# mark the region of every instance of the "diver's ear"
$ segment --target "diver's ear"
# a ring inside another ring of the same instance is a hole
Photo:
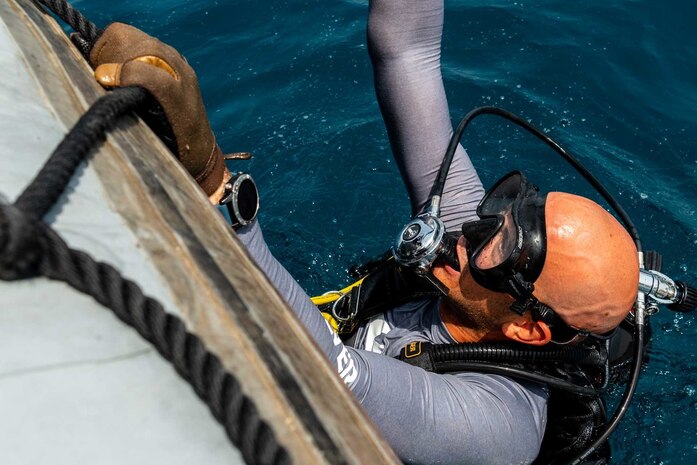
[[[534,321],[523,316],[514,320],[503,323],[501,330],[506,337],[514,341],[526,344],[539,346],[544,345],[551,341],[551,331],[548,325],[542,321]]]

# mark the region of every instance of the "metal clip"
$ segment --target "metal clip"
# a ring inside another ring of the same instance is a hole
[[[235,153],[224,154],[223,156],[224,160],[248,160],[252,158],[252,154],[249,152],[233,152]]]

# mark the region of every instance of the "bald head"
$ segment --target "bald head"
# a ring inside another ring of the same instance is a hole
[[[535,284],[535,295],[542,302],[552,307],[567,324],[598,333],[606,332],[617,326],[628,313],[636,299],[639,275],[637,252],[633,240],[616,219],[596,203],[586,198],[566,193],[554,192],[548,194],[545,210],[547,243],[547,252],[544,267]]]

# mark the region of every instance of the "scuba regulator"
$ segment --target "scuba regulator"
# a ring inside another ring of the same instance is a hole
[[[438,260],[442,260],[455,269],[459,269],[459,263],[456,252],[457,239],[450,234],[446,232],[445,225],[439,217],[439,204],[440,196],[434,196],[429,209],[413,218],[399,233],[392,251],[396,262],[404,267],[412,268],[415,273],[427,279],[445,295],[448,290],[434,277],[430,273],[433,264]]]
[[[601,432],[592,438],[592,443],[569,462],[577,465],[600,449],[623,417],[633,396],[644,357],[645,333],[648,324],[647,317],[657,311],[659,305],[667,305],[670,310],[689,313],[697,308],[697,290],[683,282],[672,279],[660,271],[661,259],[657,252],[644,252],[636,228],[626,212],[606,189],[576,158],[548,136],[525,120],[505,110],[495,107],[479,107],[466,115],[455,130],[446,151],[437,177],[432,188],[428,205],[401,229],[392,250],[393,259],[401,266],[407,268],[439,285],[430,272],[436,260],[442,260],[459,270],[455,248],[455,239],[445,231],[445,227],[440,217],[440,204],[446,178],[457,147],[466,128],[472,120],[483,114],[500,116],[521,127],[541,140],[561,156],[579,172],[612,207],[635,243],[639,262],[639,285],[634,307],[625,320],[627,325],[620,328],[632,340],[626,346],[633,351],[633,357],[625,391],[613,416]],[[591,345],[605,351],[606,356],[601,358],[605,366],[604,382],[594,388],[565,386],[568,391],[583,395],[593,393],[597,396],[603,392],[609,377],[609,364],[613,354],[607,355],[611,350],[611,339],[618,339],[619,330],[604,341],[597,340]],[[564,381],[551,376],[529,377],[523,373],[507,372],[495,364],[477,362],[452,365],[484,372],[505,374],[546,383],[564,389]],[[515,298],[532,297],[532,282],[519,281],[522,287],[530,285],[529,293],[521,292],[519,296],[511,292]],[[498,361],[493,355],[488,361]]]

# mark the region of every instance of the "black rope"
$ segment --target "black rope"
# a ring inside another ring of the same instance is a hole
[[[75,46],[81,53],[85,59],[89,62],[89,57],[91,49],[91,44],[84,39],[79,33],[71,33],[69,37],[71,41]]]
[[[107,131],[113,128],[122,116],[139,107],[149,98],[149,93],[145,89],[138,87],[127,87],[116,89],[97,100],[79,120],[74,127],[59,144],[33,181],[20,195],[14,204],[26,214],[38,219],[43,217],[57,200],[66,187],[79,163],[101,142],[105,140]]]
[[[175,315],[166,312],[158,300],[145,296],[137,284],[125,278],[111,265],[96,261],[86,253],[70,248],[52,228],[38,220],[26,215],[14,205],[0,205],[0,279],[14,280],[38,275],[65,282],[81,292],[91,295],[95,300],[113,311],[123,322],[136,329],[141,336],[153,344],[160,354],[174,365],[177,372],[193,386],[194,390],[209,407],[214,416],[224,427],[229,437],[239,448],[246,464],[262,464],[285,465],[292,463],[288,453],[276,440],[273,431],[260,417],[253,401],[243,394],[240,384],[234,376],[226,372],[219,359],[208,351],[201,339],[186,330],[185,324]]]
[[[251,399],[244,395],[236,378],[225,370],[218,358],[207,350],[203,342],[195,335],[187,331],[183,322],[175,315],[167,313],[159,302],[145,295],[137,284],[125,278],[112,266],[96,261],[86,253],[69,248],[58,234],[41,220],[64,190],[78,165],[105,136],[107,130],[114,127],[120,118],[146,101],[148,94],[143,88],[123,88],[114,91],[101,98],[80,119],[59,145],[35,178],[13,205],[0,204],[0,280],[14,280],[37,276],[41,276],[65,282],[112,310],[122,321],[136,329],[140,335],[153,344],[163,357],[171,362],[179,374],[192,385],[195,391],[209,407],[214,416],[224,427],[229,437],[239,448],[246,464],[288,465],[292,460],[283,446],[279,445],[269,425],[260,418],[256,407]]]
[[[95,24],[88,20],[66,0],[36,0],[40,3],[44,5],[57,15],[59,18],[68,24],[86,40],[90,45],[94,43],[99,34],[102,32]]]
[[[254,402],[244,394],[237,379],[225,370],[219,359],[208,351],[201,339],[186,330],[185,324],[175,315],[166,312],[158,301],[145,295],[137,284],[125,278],[112,266],[95,260],[86,253],[70,248],[53,229],[41,221],[64,191],[79,164],[106,138],[106,134],[123,116],[152,103],[150,94],[144,88],[128,87],[115,90],[97,100],[59,144],[35,178],[12,205],[0,204],[0,279],[13,280],[41,276],[65,282],[81,292],[91,295],[96,301],[110,309],[125,323],[132,327],[155,347],[162,356],[173,364],[177,372],[190,383],[196,393],[209,407],[213,415],[224,427],[228,436],[239,449],[246,464],[290,465],[292,461],[286,449],[278,443],[272,429],[259,415]],[[101,31],[65,0],[38,0],[78,32],[72,39],[86,56]]]

